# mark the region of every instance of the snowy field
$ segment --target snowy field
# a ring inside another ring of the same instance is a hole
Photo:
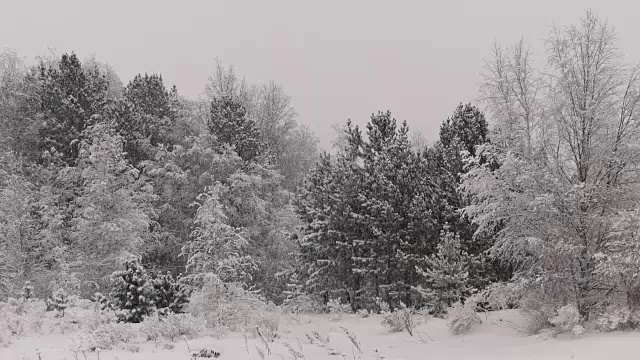
[[[360,318],[355,315],[344,315],[340,321],[331,321],[325,316],[306,316],[299,319],[300,323],[292,320],[282,322],[277,339],[266,347],[259,339],[239,333],[229,333],[222,339],[206,338],[173,342],[174,349],[159,348],[152,342],[141,343],[138,352],[123,350],[104,350],[99,353],[73,353],[72,335],[46,335],[26,337],[15,341],[7,348],[0,348],[0,360],[40,359],[45,360],[99,359],[104,360],[187,360],[191,358],[188,351],[203,348],[215,348],[221,352],[220,359],[241,360],[247,359],[256,360],[267,359],[272,360],[351,359],[444,359],[509,359],[561,359],[565,360],[640,359],[640,333],[627,332],[586,334],[580,337],[562,336],[552,339],[524,335],[515,329],[524,326],[524,319],[517,310],[505,310],[481,316],[483,323],[465,335],[454,336],[450,334],[445,320],[418,318],[419,324],[411,337],[407,332],[390,333],[381,325],[379,316]],[[345,329],[354,335],[361,353],[347,335]],[[329,339],[328,343],[323,344],[314,333],[324,340]]]

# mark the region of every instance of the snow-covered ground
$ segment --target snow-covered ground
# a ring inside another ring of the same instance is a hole
[[[587,334],[580,337],[568,336],[545,340],[535,336],[526,336],[515,330],[514,326],[524,326],[524,320],[515,309],[482,315],[483,323],[466,335],[451,336],[444,320],[416,318],[420,322],[412,336],[406,333],[390,333],[381,325],[379,316],[360,318],[355,315],[345,315],[340,321],[331,321],[325,316],[304,316],[299,323],[292,321],[283,321],[280,330],[280,337],[270,344],[270,355],[261,340],[250,337],[246,341],[242,333],[232,333],[222,339],[207,338],[187,341],[192,350],[199,348],[216,348],[222,352],[220,359],[239,360],[261,360],[258,349],[262,350],[267,360],[296,360],[287,344],[296,352],[299,360],[331,359],[362,360],[379,359],[457,359],[506,359],[511,360],[526,359],[601,360],[640,359],[640,333],[601,333]],[[69,335],[49,335],[28,337],[17,340],[8,348],[0,348],[0,360],[38,359],[38,350],[42,360],[63,360],[85,359],[84,354],[75,354],[69,350],[72,343]],[[176,348],[169,350],[158,348],[151,342],[142,344],[139,352],[120,350],[102,351],[99,355],[100,360],[189,360],[189,352],[184,340],[173,343]],[[329,345],[311,344],[307,334],[313,338],[314,330],[323,338],[329,337]],[[343,329],[355,335],[362,350],[360,354]],[[86,353],[86,359],[98,359],[97,353]]]

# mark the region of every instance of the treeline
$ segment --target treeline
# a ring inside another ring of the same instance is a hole
[[[140,74],[124,85],[110,67],[93,59],[82,63],[74,53],[40,61],[34,66],[26,66],[15,53],[5,52],[2,57],[2,157],[0,226],[2,297],[12,296],[29,280],[37,293],[44,297],[60,289],[87,297],[107,289],[109,275],[133,259],[153,273],[173,272],[192,286],[201,286],[213,278],[257,291],[267,299],[279,304],[305,294],[317,295],[325,302],[338,298],[356,308],[374,308],[378,301],[416,305],[439,302],[444,290],[447,306],[504,275],[484,253],[491,245],[491,235],[474,240],[475,227],[458,212],[466,203],[457,190],[464,170],[463,154],[475,155],[475,146],[489,142],[489,130],[483,114],[473,105],[460,105],[442,125],[439,142],[429,148],[412,145],[406,123],[398,124],[388,112],[372,116],[365,133],[348,122],[334,156],[320,155],[314,135],[296,123],[297,113],[281,87],[273,82],[254,86],[219,64],[207,88],[207,98],[195,101],[181,98],[176,87],[167,88],[159,74]]]
[[[318,141],[308,129],[298,124],[290,99],[279,84],[251,85],[220,65],[210,80],[208,99],[193,101],[180,97],[175,86],[168,88],[159,74],[139,74],[124,86],[110,67],[93,59],[83,62],[73,53],[27,65],[14,52],[4,52],[0,59],[0,297],[14,296],[29,279],[36,295],[44,297],[59,288],[88,297],[104,289],[109,275],[134,257],[149,269],[159,272],[169,270],[175,274],[209,270],[216,264],[209,263],[225,249],[216,245],[221,227],[244,241],[242,250],[255,266],[247,270],[248,286],[259,287],[271,298],[277,299],[282,287],[274,275],[291,265],[296,246],[290,236],[299,222],[290,204],[295,188],[318,158]]]
[[[486,64],[480,91],[493,124],[490,130],[485,116],[474,104],[459,105],[441,125],[438,141],[428,148],[413,140],[406,123],[398,123],[389,112],[376,112],[363,130],[349,121],[336,136],[334,155],[319,153],[315,137],[298,123],[290,99],[277,84],[251,85],[220,65],[212,77],[204,100],[192,101],[180,97],[176,88],[167,89],[159,75],[138,75],[124,87],[111,68],[94,60],[82,64],[73,53],[26,67],[14,53],[4,53],[0,70],[0,147],[0,297],[11,296],[29,279],[39,294],[49,295],[52,286],[88,296],[105,287],[107,276],[133,258],[152,272],[181,272],[180,283],[193,290],[224,282],[278,304],[298,306],[313,300],[347,303],[353,310],[425,306],[434,314],[443,314],[448,306],[474,296],[473,304],[491,307],[519,306],[535,313],[543,325],[560,313],[587,319],[615,307],[616,324],[634,323],[632,313],[640,304],[638,220],[639,197],[640,69],[623,63],[611,26],[589,12],[578,25],[555,29],[547,40],[547,67],[535,68],[532,53],[522,41],[506,48],[496,45]]]

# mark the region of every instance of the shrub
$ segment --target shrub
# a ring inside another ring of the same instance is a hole
[[[25,311],[24,315],[31,331],[38,333],[42,333],[43,329],[44,322],[46,318],[46,303],[41,300],[33,300],[29,301],[25,304],[24,311]]]
[[[45,317],[46,305],[43,301],[37,300],[12,299],[7,303],[0,303],[0,325],[13,336],[22,336],[32,332],[41,332]]]
[[[327,304],[328,311],[330,320],[334,321],[338,321],[342,319],[343,315],[346,313],[351,313],[351,308],[349,304],[345,304],[341,303],[341,299],[340,298],[336,299],[331,299]]]
[[[549,319],[549,322],[558,328],[562,331],[570,331],[577,325],[579,325],[581,318],[578,310],[575,305],[570,304],[559,308],[555,317]]]
[[[498,310],[516,307],[519,301],[519,292],[516,284],[512,283],[498,282],[490,285],[480,293],[480,298],[484,306],[492,310]]]
[[[399,307],[393,311],[390,310],[389,305],[385,302],[379,302],[379,306],[381,310],[381,315],[383,319],[381,323],[384,326],[391,332],[401,332],[405,330],[413,337],[413,329],[415,328],[415,324],[413,320],[413,315],[414,309],[406,306],[404,303],[400,302]]]
[[[448,316],[449,329],[452,334],[457,335],[470,331],[474,326],[482,323],[476,311],[476,305],[475,301],[468,301],[463,304],[459,302],[455,304],[449,309]]]
[[[543,330],[553,326],[548,320],[557,315],[557,306],[555,302],[549,300],[550,296],[545,294],[539,289],[528,287],[523,288],[518,288],[518,292],[523,294],[522,295],[519,300],[518,305],[521,311],[528,319],[525,330],[526,334],[536,334]]]
[[[10,329],[9,329],[4,322],[0,322],[0,347],[7,347],[11,344],[12,336]]]
[[[113,323],[117,321],[117,317],[115,313],[111,311],[94,310],[85,312],[80,318],[80,324],[81,328],[91,331],[95,331],[99,326]]]
[[[232,283],[226,284],[212,279],[206,283],[201,289],[194,291],[191,295],[189,303],[187,307],[189,313],[195,316],[205,319],[209,328],[214,328],[220,330],[228,329],[234,331],[251,328],[254,326],[259,314],[266,311],[268,305],[254,293],[246,290],[238,284]]]
[[[611,331],[631,329],[637,328],[640,323],[640,312],[631,310],[627,307],[615,306],[610,306],[605,311],[597,320],[596,324],[599,329],[606,331]]]
[[[279,335],[278,333],[280,321],[280,315],[275,308],[271,308],[259,314],[255,324],[253,328],[254,332],[254,336],[261,338],[268,342],[274,342]]]
[[[320,313],[324,310],[320,300],[316,297],[305,294],[297,294],[294,296],[288,297],[284,302],[282,306],[283,311],[287,313],[291,313],[295,315],[298,315],[302,313],[313,313],[311,314]]]
[[[86,335],[80,335],[81,349],[85,350],[94,351],[97,349],[112,349],[115,347],[122,347],[127,344],[139,342],[140,338],[139,332],[134,329],[131,324],[125,323],[110,323],[101,325],[92,332]]]
[[[189,314],[176,314],[171,313],[161,317],[157,315],[146,318],[142,323],[141,331],[147,340],[157,341],[158,340],[165,340],[174,341],[182,336],[191,339],[204,336],[206,329],[206,324],[205,320],[193,316]]]

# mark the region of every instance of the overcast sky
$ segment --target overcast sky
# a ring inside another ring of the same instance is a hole
[[[617,27],[620,46],[632,60],[640,59],[640,42],[635,38],[640,32],[640,17],[635,1],[536,0],[526,1],[498,1],[480,0],[458,1],[378,1],[368,0],[348,1],[281,1],[149,0],[71,1],[67,0],[13,1],[4,0],[0,13],[0,46],[12,48],[29,61],[53,48],[58,55],[74,50],[82,59],[94,54],[98,59],[114,66],[124,83],[140,72],[161,72],[169,85],[175,83],[182,95],[193,98],[200,95],[217,58],[225,65],[233,64],[239,74],[256,83],[274,80],[284,86],[300,115],[298,121],[308,125],[322,141],[323,147],[328,147],[332,135],[331,124],[345,122],[349,117],[357,124],[365,124],[372,112],[389,109],[398,120],[407,120],[411,128],[420,129],[429,140],[436,139],[440,123],[451,114],[457,104],[475,100],[483,62],[490,50],[492,42],[510,43],[522,37],[532,43],[540,53],[543,49],[541,39],[548,34],[551,23],[566,24],[576,23],[586,9],[592,9]]]

